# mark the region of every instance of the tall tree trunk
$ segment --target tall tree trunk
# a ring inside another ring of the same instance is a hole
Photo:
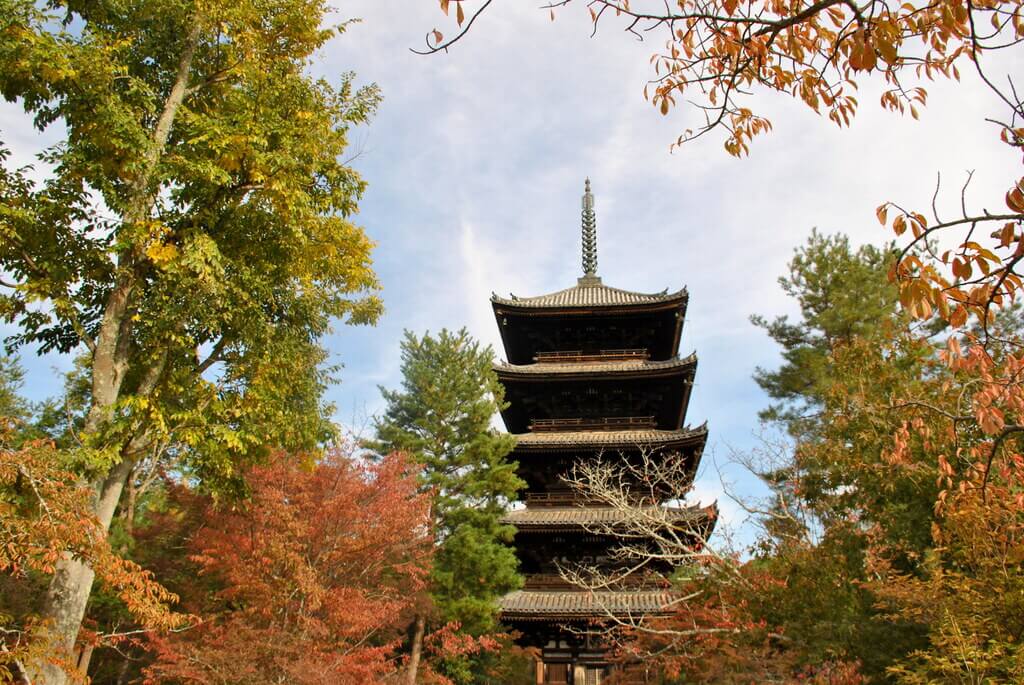
[[[90,410],[86,420],[85,433],[93,434],[104,426],[120,396],[124,379],[131,365],[132,314],[140,272],[139,261],[146,246],[136,243],[118,258],[119,275],[106,301],[92,357],[92,393]],[[95,575],[89,565],[66,554],[58,563],[48,591],[42,617],[49,622],[53,640],[51,659],[70,666]],[[125,225],[132,227],[149,218],[154,201],[153,175],[164,152],[178,111],[188,92],[189,77],[201,34],[201,19],[194,15],[180,56],[175,81],[165,101],[138,175],[132,183],[134,197],[123,217]],[[121,461],[106,474],[90,483],[94,493],[93,510],[104,532],[108,530],[125,485],[132,471],[139,444],[128,444],[121,451]],[[35,685],[65,685],[67,678],[64,668],[47,660],[33,665]],[[150,394],[158,381],[166,361],[166,356],[150,369],[141,383],[138,394]],[[131,443],[144,438],[138,435]]]
[[[78,559],[66,556],[57,563],[55,572],[50,584],[42,614],[49,622],[53,637],[53,657],[65,663],[59,664],[44,662],[38,664],[32,682],[42,685],[63,685],[66,681],[64,666],[70,666],[75,642],[83,620],[94,577],[92,567]],[[125,483],[134,465],[127,458],[112,468],[105,479],[99,484],[94,511],[103,529],[108,529]]]
[[[411,652],[406,677],[406,685],[415,685],[417,680],[418,669],[421,658],[423,642],[425,633],[425,615],[419,614],[416,618],[411,648]]]

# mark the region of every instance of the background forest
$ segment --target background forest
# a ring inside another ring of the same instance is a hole
[[[479,313],[492,286],[552,291],[571,282],[576,219],[559,231],[528,229],[548,202],[574,208],[580,170],[558,167],[529,188],[521,179],[563,147],[529,153],[510,132],[583,135],[597,149],[572,159],[596,164],[609,181],[602,268],[618,286],[657,291],[682,271],[700,308],[691,318],[709,404],[726,435],[694,495],[722,494],[723,528],[673,579],[685,601],[658,621],[611,627],[621,657],[656,664],[667,682],[1022,682],[1024,474],[1018,263],[1024,256],[1021,101],[1011,72],[1024,31],[1020,0],[907,4],[679,2],[674,6],[596,0],[552,3],[553,31],[601,31],[594,40],[568,39],[545,56],[529,45],[542,29],[490,2],[446,1],[393,18],[368,9],[366,26],[386,33],[407,22],[416,37],[388,46],[389,61],[359,42],[361,26],[324,3],[301,0],[218,3],[149,1],[45,4],[0,0],[0,91],[5,96],[0,143],[0,301],[7,347],[0,370],[0,680],[35,683],[521,682],[530,662],[496,623],[495,600],[520,584],[500,516],[521,485],[504,457],[513,443],[492,426],[503,396],[492,373],[494,326]],[[417,154],[409,124],[377,153],[366,132],[399,128],[373,79],[378,61],[383,85],[404,69],[440,74],[446,92],[398,89],[399,111],[426,127],[416,97],[447,102],[453,114],[437,123],[446,157]],[[844,130],[876,105],[926,135],[887,149],[885,127],[807,133],[802,145],[768,149],[769,173],[755,161],[759,147],[812,111]],[[726,214],[700,214],[716,202],[681,156],[710,140],[741,161],[716,176]],[[501,85],[479,73],[483,51],[512,58],[523,48],[534,55]],[[618,102],[624,86],[644,114],[618,109],[619,128],[571,102]],[[932,89],[953,94],[967,110],[918,125]],[[529,118],[512,98],[530,77],[551,118]],[[494,100],[520,119],[499,137],[478,130]],[[492,166],[433,168],[466,153],[465,132]],[[678,228],[687,211],[675,184],[688,188],[690,211],[723,229]],[[342,419],[331,400],[360,398],[371,417]],[[965,173],[965,145],[980,168],[952,186],[933,172]],[[500,217],[483,210],[480,182],[503,201]],[[812,147],[818,139],[850,138],[860,150]],[[401,188],[384,170],[414,170]],[[754,335],[762,352],[733,356]],[[629,132],[638,126],[658,137],[656,147]],[[555,66],[580,74],[579,84],[556,77]],[[372,196],[375,177],[393,195]],[[336,387],[352,374],[352,397]]]

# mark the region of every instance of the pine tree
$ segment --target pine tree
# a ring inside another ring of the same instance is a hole
[[[777,279],[783,290],[798,302],[802,320],[794,323],[786,316],[779,316],[770,321],[759,315],[751,316],[752,322],[765,330],[772,339],[782,347],[783,364],[776,370],[758,368],[754,375],[755,382],[776,402],[760,413],[761,420],[783,422],[793,437],[806,436],[817,428],[813,417],[821,407],[822,398],[831,382],[831,353],[836,345],[848,343],[855,338],[872,335],[885,321],[891,321],[898,308],[898,290],[888,281],[887,272],[895,257],[892,245],[880,247],[865,245],[855,250],[850,245],[848,237],[842,234],[824,235],[814,230],[805,245],[798,248],[789,264],[789,275]]]
[[[482,347],[464,328],[454,333],[444,329],[435,337],[428,333],[419,338],[407,330],[402,345],[402,389],[395,391],[381,389],[388,408],[376,425],[377,440],[368,445],[380,454],[403,451],[423,466],[422,487],[433,494],[432,519],[437,547],[429,593],[441,622],[457,621],[467,633],[482,634],[495,628],[497,598],[520,585],[516,557],[508,545],[515,530],[500,521],[509,501],[524,484],[515,474],[515,465],[505,459],[515,440],[491,427],[492,418],[503,406],[503,390],[492,370],[495,354],[490,346]],[[417,621],[413,643],[414,662],[425,630],[425,616]],[[412,663],[409,682],[414,682],[416,664]]]

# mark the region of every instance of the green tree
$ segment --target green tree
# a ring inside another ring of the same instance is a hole
[[[29,419],[31,411],[30,404],[19,394],[24,384],[24,370],[15,357],[0,355],[0,417],[11,419],[23,422]]]
[[[886,278],[895,256],[891,246],[852,249],[845,235],[824,236],[815,230],[789,263],[789,274],[778,280],[783,289],[800,307],[801,319],[751,317],[782,347],[783,360],[778,370],[757,369],[754,378],[776,403],[760,413],[763,420],[779,422],[796,442],[760,475],[777,496],[755,555],[754,567],[786,582],[766,585],[762,592],[750,598],[756,617],[784,631],[797,664],[810,666],[831,661],[858,662],[866,676],[882,677],[887,667],[923,643],[923,628],[912,622],[891,620],[879,606],[879,597],[869,585],[871,548],[881,542],[900,560],[900,571],[916,574],[918,562],[931,546],[932,503],[936,492],[933,478],[909,472],[896,474],[885,467],[885,455],[899,416],[864,408],[885,398],[916,392],[926,365],[936,357],[934,348],[913,334],[899,310],[898,291]]]
[[[240,462],[263,454],[268,446],[307,449],[329,437],[332,430],[321,394],[330,377],[319,340],[334,320],[369,324],[379,315],[378,284],[370,266],[371,241],[350,220],[365,184],[341,159],[349,127],[366,120],[379,101],[375,86],[356,90],[349,75],[337,86],[309,77],[306,69],[314,53],[345,26],[324,29],[327,2],[299,0],[159,0],[34,3],[28,0],[0,0],[0,94],[21,104],[40,130],[56,122],[66,129],[66,138],[40,156],[53,172],[39,185],[23,169],[9,168],[7,151],[0,147],[0,266],[4,274],[0,316],[20,329],[8,346],[85,353],[86,409],[73,459],[93,489],[93,512],[106,530],[137,465],[155,455],[174,456],[187,471],[215,486],[236,480]],[[93,569],[68,554],[56,567],[44,613],[60,637],[52,656],[67,655],[75,642],[93,583]],[[36,682],[63,683],[66,677],[52,664],[39,664]]]
[[[402,345],[402,389],[397,391],[381,390],[388,407],[376,424],[377,440],[369,445],[381,455],[397,450],[408,453],[423,466],[422,486],[433,494],[432,520],[438,547],[431,575],[430,596],[442,622],[457,621],[466,632],[479,635],[495,628],[497,598],[520,585],[516,557],[508,544],[515,530],[500,521],[508,503],[525,484],[515,474],[515,464],[504,459],[514,445],[514,438],[491,427],[491,421],[503,404],[503,389],[493,371],[494,355],[490,346],[483,347],[463,329],[455,333],[443,329],[436,337],[426,334],[420,339],[407,330]],[[409,670],[409,683],[415,682],[416,662],[425,629],[426,616],[417,617],[413,642],[414,657]]]
[[[898,307],[898,289],[888,281],[887,272],[896,256],[892,246],[879,247],[864,245],[854,250],[845,234],[823,235],[815,229],[804,246],[797,248],[788,266],[790,274],[779,278],[779,283],[786,294],[795,299],[800,308],[801,320],[795,323],[786,316],[778,316],[770,321],[759,315],[751,316],[752,322],[765,330],[772,339],[782,347],[783,364],[776,370],[757,368],[754,377],[759,386],[776,402],[760,413],[762,420],[783,421],[791,434],[797,436],[815,424],[810,416],[820,409],[823,395],[831,382],[831,352],[836,345],[850,342],[855,337],[869,335],[894,316]]]

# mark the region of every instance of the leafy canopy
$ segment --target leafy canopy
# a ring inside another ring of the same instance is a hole
[[[232,457],[264,444],[310,447],[332,433],[320,395],[330,377],[318,340],[335,320],[369,324],[381,311],[370,261],[371,241],[350,219],[365,184],[342,160],[349,127],[367,120],[380,98],[376,87],[354,88],[351,74],[336,87],[306,75],[309,60],[338,29],[321,28],[327,5],[290,0],[231,3],[166,1],[38,3],[4,0],[0,6],[0,92],[32,114],[39,130],[55,122],[66,127],[66,139],[40,154],[49,174],[37,184],[27,169],[0,167],[0,265],[5,274],[0,314],[19,329],[7,346],[88,353],[90,429],[102,430],[97,465],[118,459],[118,447],[143,424],[151,432],[197,449],[196,472],[213,478],[230,472]]]
[[[425,525],[430,499],[418,490],[416,471],[402,455],[391,454],[368,466],[341,450],[333,450],[311,468],[292,455],[276,455],[267,466],[255,467],[249,474],[254,494],[242,507],[217,506],[211,499],[181,488],[172,493],[171,507],[148,524],[141,534],[162,536],[168,527],[188,543],[188,558],[176,561],[185,572],[178,577],[184,604],[205,620],[188,631],[152,637],[149,645],[156,658],[146,669],[148,683],[230,682],[264,684],[287,682],[311,685],[334,683],[369,684],[381,682],[396,672],[395,652],[404,618],[425,580],[432,550]]]

